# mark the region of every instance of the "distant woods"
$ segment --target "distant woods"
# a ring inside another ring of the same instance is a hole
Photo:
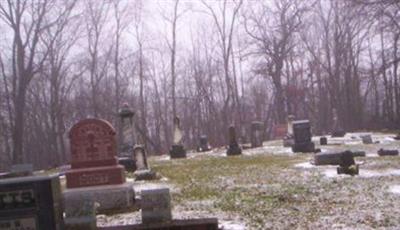
[[[221,146],[227,144],[227,132],[229,125],[234,124],[242,141],[249,141],[248,131],[252,120],[266,122],[266,135],[270,133],[274,124],[284,123],[288,114],[312,120],[314,134],[331,131],[333,111],[337,111],[339,122],[346,130],[400,128],[400,3],[395,0],[312,0],[262,0],[187,1],[50,0],[2,0],[0,6],[0,169],[8,168],[12,163],[31,162],[37,167],[52,167],[68,163],[68,130],[76,122],[85,117],[98,117],[111,121],[119,133],[122,128],[117,111],[123,103],[128,102],[135,112],[135,125],[150,152],[156,154],[166,153],[173,141],[173,119],[176,114],[181,120],[185,146],[195,148],[201,134],[207,135],[212,146]]]

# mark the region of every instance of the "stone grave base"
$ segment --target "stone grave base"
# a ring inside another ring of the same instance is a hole
[[[157,173],[149,169],[145,169],[143,170],[137,170],[134,172],[135,178],[136,181],[145,180],[153,180],[157,179]]]
[[[105,213],[109,211],[121,211],[129,209],[135,207],[135,196],[132,182],[118,185],[113,185],[97,186],[82,188],[66,189],[63,193],[64,205],[66,212],[74,212],[69,210],[79,210],[80,206],[84,203],[88,201],[92,201],[98,204],[97,209],[98,213]]]
[[[206,218],[204,219],[199,219],[177,220],[173,220],[169,222],[162,223],[142,224],[120,226],[98,227],[98,230],[218,230],[218,219],[214,218]]]
[[[120,165],[114,165],[116,166],[96,167],[92,168],[72,169],[66,172],[67,188],[76,188],[80,187],[93,186],[115,184],[121,184],[125,182],[124,167]]]
[[[308,142],[310,143],[295,143],[292,147],[292,151],[295,152],[307,153],[311,152],[315,152],[315,146],[313,142]]]
[[[343,152],[329,152],[325,153],[318,153],[315,155],[314,156],[314,164],[317,165],[340,165],[342,160],[341,159]],[[355,157],[365,157],[366,155],[367,154],[363,151],[354,151],[356,152],[351,152],[352,156]]]
[[[118,164],[122,165],[123,167],[124,165],[125,170],[131,172],[135,171],[136,170],[136,166],[135,162],[132,158],[128,157],[119,157],[118,160]]]
[[[242,153],[242,149],[238,146],[240,145],[235,144],[237,145],[230,145],[228,148],[227,152],[227,156],[241,155]]]
[[[170,155],[171,159],[178,158],[186,158],[186,152],[183,146],[181,145],[173,145],[171,150],[170,151]]]

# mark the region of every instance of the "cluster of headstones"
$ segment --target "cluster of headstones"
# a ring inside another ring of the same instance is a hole
[[[74,125],[69,133],[71,153],[71,167],[66,173],[66,189],[61,189],[60,175],[48,176],[33,175],[32,172],[12,173],[3,176],[12,177],[0,180],[0,229],[51,229],[58,230],[65,229],[84,230],[101,229],[121,229],[121,226],[102,228],[96,227],[96,214],[135,209],[141,209],[142,223],[123,227],[131,229],[191,229],[218,229],[218,220],[214,219],[172,220],[169,190],[164,188],[142,190],[140,199],[136,197],[132,183],[126,182],[124,166],[118,164],[115,131],[113,127],[106,121],[98,119],[85,119]],[[135,166],[139,171],[148,169],[144,147],[136,146],[133,151],[138,151],[143,159]],[[139,158],[135,156],[137,164]]]
[[[362,157],[366,155],[364,151],[354,152],[350,151],[336,152],[320,153],[320,149],[315,149],[315,145],[312,141],[311,128],[310,122],[307,120],[294,121],[294,116],[290,115],[288,116],[287,133],[283,139],[283,145],[286,147],[291,147],[293,152],[315,152],[314,159],[314,165],[338,165],[337,172],[338,174],[359,175],[359,168],[354,159],[356,157]],[[331,137],[344,137],[346,133],[342,127],[338,123],[337,118],[335,115],[333,128],[331,133]],[[391,150],[381,149],[377,152],[379,156],[392,156],[399,155],[399,150]],[[378,142],[373,142],[371,135],[364,135],[360,137],[364,145],[365,144],[372,144]],[[320,138],[320,145],[323,146],[328,144],[328,138],[324,136]],[[397,137],[393,138],[397,140]]]

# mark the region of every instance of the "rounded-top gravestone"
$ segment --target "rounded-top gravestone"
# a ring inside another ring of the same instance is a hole
[[[84,119],[76,124],[72,127],[69,134],[71,151],[71,169],[66,174],[67,184],[67,188],[85,187],[90,186],[116,184],[121,184],[125,182],[124,170],[122,166],[118,165],[117,160],[115,131],[109,122],[99,119]]]
[[[115,136],[116,132],[108,121],[97,119],[86,119],[79,122],[72,127],[69,134],[71,150],[71,168],[80,168],[104,166],[117,164],[116,157],[116,143]]]

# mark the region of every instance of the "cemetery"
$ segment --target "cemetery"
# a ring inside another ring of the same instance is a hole
[[[359,229],[400,230],[400,0],[394,0],[123,0],[0,0],[0,230],[214,230]]]
[[[288,129],[291,133],[280,139],[266,141],[262,136],[253,132],[263,130],[259,122],[251,123],[250,141],[262,143],[242,150],[234,126],[229,127],[226,150],[222,148],[209,149],[201,152],[191,150],[179,157],[172,151],[167,155],[148,157],[144,146],[137,143],[140,139],[133,129],[122,136],[130,135],[131,142],[123,145],[131,151],[135,171],[118,164],[115,129],[107,121],[99,119],[86,119],[78,122],[70,130],[71,166],[64,172],[55,170],[34,172],[31,165],[15,165],[11,171],[0,174],[0,226],[4,229],[14,229],[18,226],[34,229],[194,229],[268,229],[278,225],[284,228],[299,226],[306,228],[316,228],[327,226],[354,228],[359,227],[366,228],[399,226],[399,206],[394,204],[399,197],[400,176],[398,151],[400,144],[394,133],[347,133],[340,137],[323,136],[326,140],[320,144],[321,136],[313,136],[310,121],[305,120],[295,121],[288,119]],[[175,126],[175,146],[183,146],[181,130]],[[294,143],[290,146],[285,146],[285,138],[291,135]],[[365,142],[365,136],[374,141]]]

